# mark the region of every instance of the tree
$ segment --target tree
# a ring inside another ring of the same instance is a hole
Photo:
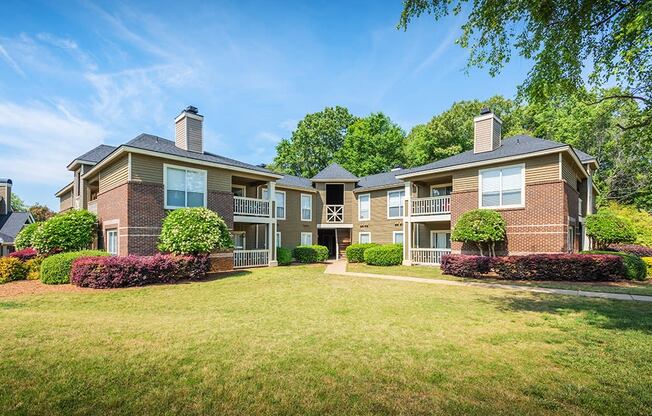
[[[56,214],[55,212],[45,205],[43,205],[36,203],[29,208],[29,211],[32,215],[35,221],[40,222],[48,220]]]
[[[290,139],[283,139],[276,147],[277,155],[273,162],[273,168],[281,172],[297,176],[309,177],[313,176],[332,162],[335,154],[342,146],[347,129],[356,119],[346,108],[337,106],[335,107],[327,107],[322,111],[306,115],[298,124]]]
[[[17,194],[13,193],[12,192],[11,199],[11,207],[12,211],[17,212],[23,212],[28,210],[27,206],[24,202]]]
[[[486,245],[491,256],[495,256],[495,243],[504,241],[506,237],[506,224],[499,212],[493,210],[483,209],[474,209],[461,215],[454,227],[451,238],[454,241],[465,243],[473,243],[477,245],[481,256],[484,255],[483,245]]]
[[[363,118],[359,119],[350,125],[344,138],[343,147],[335,154],[335,160],[356,176],[364,176],[388,171],[404,164],[403,148],[405,137],[404,131],[387,116],[382,113],[375,113]]]
[[[600,100],[617,100],[636,101],[646,109],[640,118],[622,127],[629,128],[649,126],[652,120],[652,3],[644,0],[586,0],[574,1],[556,0],[544,2],[521,0],[498,2],[490,0],[475,0],[462,29],[462,34],[457,43],[470,50],[468,65],[479,67],[489,66],[489,73],[494,76],[511,60],[514,50],[521,56],[534,62],[533,67],[519,90],[532,102],[540,102],[554,96],[572,95],[585,85],[585,77],[589,86],[602,86],[610,82],[626,92],[622,94],[605,94]],[[430,13],[437,21],[452,12],[456,15],[466,12],[467,0],[405,0],[398,27],[406,30],[412,19]],[[593,65],[589,70],[585,65]]]
[[[96,233],[97,219],[96,215],[86,210],[73,210],[54,216],[45,222],[34,231],[31,239],[32,247],[44,254],[50,254],[62,251],[73,251],[86,249],[90,247],[94,239]]]
[[[22,229],[17,235],[14,242],[16,249],[21,250],[27,248],[33,247],[32,239],[38,228],[44,223],[40,222],[37,222],[26,225]]]
[[[614,202],[610,202],[606,207],[600,209],[610,212],[615,215],[625,218],[630,221],[636,233],[636,238],[635,243],[649,247],[652,247],[652,215],[648,212],[638,209],[632,205],[625,205]]]
[[[600,210],[597,214],[589,215],[586,219],[586,234],[591,237],[598,250],[604,250],[611,244],[618,244],[633,243],[636,239],[636,233],[631,223],[627,220],[606,210]]]

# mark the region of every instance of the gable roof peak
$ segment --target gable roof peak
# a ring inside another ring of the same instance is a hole
[[[356,176],[337,163],[334,162],[329,165],[323,169],[310,179],[314,181],[334,180],[357,181],[358,179]]]

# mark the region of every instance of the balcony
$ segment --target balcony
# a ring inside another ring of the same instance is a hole
[[[244,197],[234,196],[234,215],[250,216],[259,217],[269,217],[270,213],[270,201],[261,199]]]
[[[344,205],[326,205],[326,223],[344,223]]]
[[[451,254],[451,249],[444,249],[422,248],[411,248],[410,251],[410,259],[412,264],[425,265],[437,265],[441,264],[442,255]]]
[[[450,214],[450,205],[451,197],[448,195],[444,196],[417,198],[411,201],[411,216],[444,214]]]
[[[234,250],[234,268],[245,268],[254,267],[269,266],[269,249],[259,249],[257,250]]]

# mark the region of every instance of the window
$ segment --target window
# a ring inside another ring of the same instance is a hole
[[[302,232],[301,235],[301,245],[303,246],[312,245],[312,233],[308,232]]]
[[[234,249],[239,250],[244,250],[246,246],[246,233],[243,231],[234,231],[233,234]]]
[[[276,231],[276,247],[281,247],[281,232]]]
[[[301,194],[301,221],[312,221],[312,195],[306,194]]]
[[[286,195],[284,191],[275,191],[276,213],[276,218],[284,220],[285,218],[285,205]],[[262,194],[262,199],[268,199],[267,189],[263,189]]]
[[[358,201],[359,205],[358,207],[359,221],[365,221],[370,220],[370,213],[371,209],[370,202],[370,194],[363,194],[358,196]]]
[[[399,231],[394,231],[393,234],[393,243],[398,244],[403,244],[403,232]]]
[[[242,197],[246,197],[246,186],[242,185],[232,185],[232,191],[234,195],[235,196]]]
[[[388,219],[399,218],[403,217],[403,208],[405,193],[404,189],[400,191],[389,191],[387,199],[388,199]]]
[[[433,197],[451,195],[452,191],[452,186],[434,186],[432,187],[431,188],[431,196]]]
[[[185,207],[206,207],[206,171],[176,167],[165,166],[165,208],[171,209]]]
[[[573,226],[569,226],[568,230],[568,234],[567,251],[569,252],[573,252],[574,250],[575,233],[575,229]]]
[[[524,164],[514,166],[492,169],[481,170],[479,175],[481,192],[480,199],[480,207],[486,208],[505,207],[519,207],[524,205]]]
[[[431,231],[431,248],[440,249],[451,249],[451,233],[444,231]]]
[[[118,233],[117,229],[112,229],[114,230],[107,230],[106,234],[107,244],[106,243],[107,252],[112,255],[117,255],[118,253]]]
[[[371,233],[369,232],[360,232],[359,235],[359,242],[360,244],[364,244],[371,243]]]

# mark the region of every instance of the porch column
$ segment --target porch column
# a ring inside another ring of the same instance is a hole
[[[276,257],[276,229],[277,225],[276,218],[275,193],[275,181],[269,181],[267,187],[268,191],[269,211],[269,223],[267,224],[268,238],[268,245],[269,255],[268,253],[270,267],[277,266],[278,264]]]
[[[405,189],[403,228],[403,265],[411,265],[410,254],[412,243],[411,210],[412,188],[412,183],[409,181],[405,181]]]
[[[593,187],[591,167],[587,167],[587,171],[588,175],[587,180],[587,186],[586,209],[586,215],[587,217],[592,214],[593,206]],[[591,250],[591,243],[590,239],[586,233],[585,225],[582,228],[583,237],[582,235],[583,241],[583,246],[585,250]]]

